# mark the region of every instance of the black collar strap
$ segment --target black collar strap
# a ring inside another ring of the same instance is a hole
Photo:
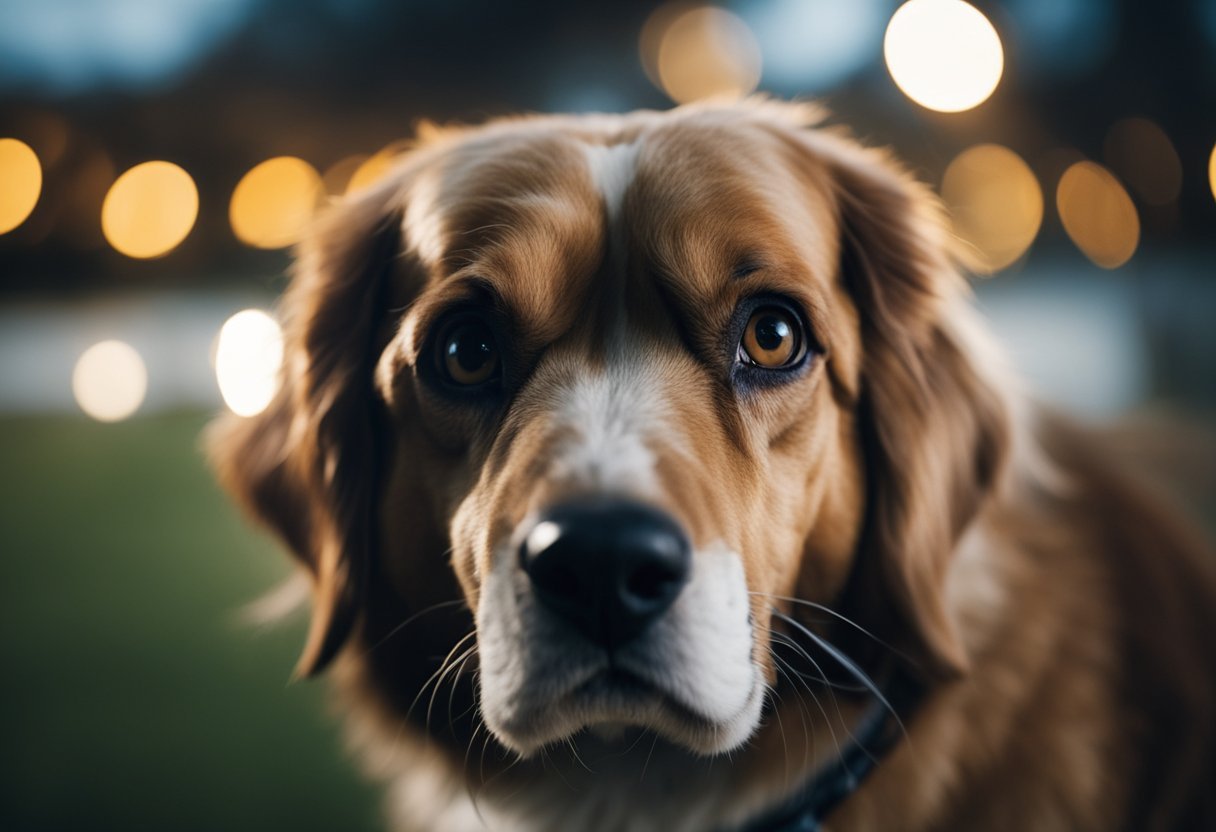
[[[908,717],[919,701],[923,692],[920,686],[898,672],[892,682],[882,688],[886,703],[875,696],[854,731],[851,742],[842,751],[837,759],[784,804],[739,828],[738,832],[820,832],[823,820],[860,786],[885,754],[904,736],[901,720]]]

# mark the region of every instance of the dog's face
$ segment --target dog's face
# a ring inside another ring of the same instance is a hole
[[[793,107],[751,106],[610,118],[524,120],[443,136],[414,152],[390,181],[333,212],[306,247],[288,302],[288,364],[283,392],[267,415],[231,426],[218,442],[223,475],[280,532],[318,579],[307,668],[327,662],[355,630],[368,645],[384,635],[372,621],[396,621],[460,593],[474,620],[481,714],[500,743],[525,755],[582,731],[641,727],[700,754],[729,752],[755,734],[776,673],[770,654],[774,609],[789,610],[788,598],[845,606],[937,673],[963,664],[941,585],[948,552],[995,473],[1001,429],[993,406],[952,338],[941,307],[952,276],[926,196],[881,158],[835,136],[807,131]]]
[[[764,661],[773,598],[792,595],[804,561],[815,563],[807,588],[823,601],[838,592],[859,528],[863,480],[852,413],[857,397],[858,322],[836,279],[837,237],[826,194],[792,176],[780,138],[752,125],[676,125],[608,138],[524,127],[455,146],[436,167],[419,172],[404,225],[430,277],[381,356],[375,379],[401,436],[381,505],[388,541],[407,541],[417,520],[396,508],[415,501],[418,483],[446,486],[430,521],[450,532],[451,561],[476,620],[482,707],[489,727],[509,746],[526,753],[590,725],[644,725],[703,752],[733,749],[755,729],[770,676]],[[407,586],[414,554],[405,546],[387,556]],[[429,447],[445,452],[420,468]]]

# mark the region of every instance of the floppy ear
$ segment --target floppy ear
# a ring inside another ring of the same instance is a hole
[[[965,670],[968,661],[957,627],[945,603],[946,573],[960,537],[997,484],[1009,443],[1009,418],[1000,387],[967,338],[966,284],[952,263],[945,223],[935,197],[881,153],[825,136],[834,147],[829,161],[841,223],[841,270],[860,313],[863,355],[860,421],[867,471],[867,514],[849,605],[863,605],[871,622],[877,617],[886,638],[904,647],[929,675],[947,677]]]
[[[221,482],[255,517],[277,534],[312,574],[314,590],[311,627],[295,673],[306,677],[323,669],[340,650],[357,622],[369,563],[376,545],[375,501],[388,432],[382,429],[383,412],[373,387],[373,372],[383,336],[389,279],[400,247],[400,187],[387,184],[334,208],[316,224],[299,247],[294,275],[283,301],[284,359],[277,396],[265,411],[248,419],[228,414],[210,426],[207,439],[211,460]]]

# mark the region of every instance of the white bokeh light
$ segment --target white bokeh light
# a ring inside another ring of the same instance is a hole
[[[278,389],[278,375],[283,353],[282,333],[278,324],[268,313],[255,309],[246,309],[231,316],[224,324],[219,333],[215,357],[215,372],[220,392],[227,406],[239,416],[253,416],[263,411],[273,398]]]
[[[1000,81],[1004,66],[1004,56],[1000,38],[990,21],[978,10],[962,0],[908,0],[891,18],[884,40],[884,54],[889,71],[897,86],[910,98],[924,107],[941,112],[960,112],[977,106],[989,98]]]
[[[147,390],[147,371],[143,359],[133,347],[121,341],[106,340],[89,347],[78,359],[72,375],[72,390],[78,404],[87,415],[101,422],[116,422],[127,418],[135,412],[144,400]]]

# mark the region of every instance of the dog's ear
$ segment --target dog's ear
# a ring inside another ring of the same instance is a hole
[[[935,196],[880,152],[864,149],[831,135],[828,161],[841,224],[841,273],[860,315],[863,354],[860,433],[866,459],[868,504],[860,551],[847,602],[880,623],[885,637],[902,646],[928,676],[947,677],[964,671],[969,661],[946,602],[946,573],[961,536],[999,480],[1009,441],[1009,418],[1001,391],[968,335],[965,282],[954,265],[945,221]]]
[[[307,642],[295,672],[307,676],[322,670],[340,650],[357,622],[365,579],[376,542],[375,502],[387,433],[382,427],[383,411],[373,388],[373,374],[386,323],[388,285],[395,275],[400,246],[401,188],[388,182],[350,201],[330,208],[305,237],[298,250],[294,275],[283,301],[284,359],[277,396],[263,413],[249,418],[225,415],[210,427],[207,441],[212,462],[223,485],[260,521],[276,533],[312,574],[314,588],[312,618]]]

